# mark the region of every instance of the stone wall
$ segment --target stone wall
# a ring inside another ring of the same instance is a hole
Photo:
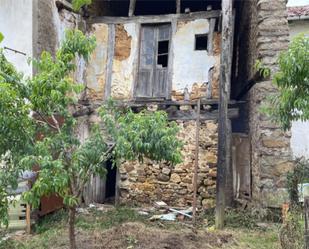
[[[286,178],[286,173],[293,168],[293,163],[291,158],[290,141],[290,132],[285,133],[281,131],[279,126],[272,123],[260,110],[268,96],[276,90],[271,81],[271,80],[256,83],[251,89],[248,96],[249,102],[249,124],[252,153],[251,157],[252,169],[252,190],[253,200],[268,206],[280,206],[281,203],[287,200],[287,193],[285,188]],[[289,34],[286,11],[286,0],[260,0],[256,2],[252,1],[257,10],[257,41],[256,39],[257,49],[256,58],[260,59],[264,65],[270,68],[273,73],[277,70],[277,65],[276,61],[280,52],[286,50],[289,42]]]
[[[183,163],[173,166],[161,163],[156,163],[146,160],[143,164],[136,162],[126,162],[120,168],[120,181],[119,185],[120,191],[120,197],[122,202],[134,202],[147,204],[151,204],[155,201],[161,200],[173,206],[187,206],[192,204],[193,196],[193,177],[195,158],[195,138],[196,126],[194,121],[177,121],[180,128],[179,137],[184,143],[184,147],[182,151],[183,159]],[[217,123],[214,121],[205,121],[201,123],[200,134],[198,192],[198,205],[207,208],[214,207],[215,192],[217,155]]]

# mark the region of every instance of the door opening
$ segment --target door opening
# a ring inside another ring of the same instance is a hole
[[[113,166],[113,162],[110,160],[109,159],[106,163],[106,168],[107,172],[106,176],[105,193],[105,199],[104,203],[109,203],[114,204],[115,200],[116,190],[116,185],[117,167],[115,166]]]

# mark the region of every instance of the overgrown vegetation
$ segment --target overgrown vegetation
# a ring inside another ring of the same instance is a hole
[[[295,168],[290,172],[287,175],[287,186],[292,206],[297,207],[299,204],[299,197],[298,185],[304,183],[309,183],[309,164],[308,160],[302,159],[297,159],[296,162]]]
[[[134,209],[127,207],[116,207],[118,208],[102,211],[91,209],[77,215],[77,220],[76,224],[80,245],[82,249],[97,248],[154,248],[158,249],[167,248],[179,248],[181,249],[189,247],[181,247],[177,243],[181,240],[182,236],[187,239],[191,246],[190,248],[212,248],[217,249],[221,248],[230,249],[279,249],[278,236],[278,229],[275,227],[269,227],[266,229],[261,229],[256,226],[252,228],[249,218],[252,212],[246,214],[246,218],[242,218],[245,211],[234,219],[237,212],[231,210],[227,214],[227,230],[218,232],[214,231],[205,232],[204,220],[199,220],[199,227],[202,228],[196,235],[188,231],[188,227],[179,222],[150,221],[149,216],[141,215]],[[62,249],[67,248],[67,244],[65,228],[68,218],[68,213],[62,210],[54,214],[45,217],[37,224],[34,231],[35,235],[18,238],[0,243],[0,249],[41,249],[49,248]],[[109,233],[108,238],[110,244],[102,244],[100,239],[105,233]],[[164,235],[169,233],[174,234],[168,242],[164,240]],[[112,243],[115,239],[118,244],[121,236],[122,243],[122,247],[117,247]],[[194,246],[199,240],[203,247]],[[124,229],[126,230],[131,229],[128,233],[122,234]],[[142,243],[147,243],[147,247],[141,247]],[[148,237],[141,241],[147,234],[148,229]],[[213,227],[209,223],[207,227]],[[150,246],[156,243],[156,247]],[[214,217],[213,214],[208,217]],[[245,224],[248,220],[249,224]],[[222,237],[223,243],[220,241]],[[255,223],[258,220],[254,219]]]
[[[84,187],[92,175],[105,176],[106,172],[104,165],[107,160],[112,160],[117,167],[123,160],[141,160],[145,157],[158,162],[163,161],[173,164],[179,163],[181,159],[180,149],[182,144],[176,137],[178,129],[175,123],[169,123],[164,112],[150,112],[144,111],[137,114],[128,109],[117,107],[110,101],[100,108],[100,116],[105,130],[101,130],[99,123],[93,126],[89,137],[82,144],[78,138],[76,132],[78,122],[74,116],[74,106],[77,102],[79,93],[84,89],[83,84],[76,83],[71,76],[76,67],[75,63],[77,56],[82,57],[87,60],[96,46],[94,37],[87,37],[81,32],[77,30],[66,31],[66,36],[54,59],[49,52],[43,52],[39,59],[32,61],[38,73],[24,83],[22,76],[18,74],[12,65],[8,63],[3,54],[0,54],[0,119],[1,123],[0,138],[0,152],[2,169],[0,173],[0,221],[7,225],[8,219],[7,213],[9,204],[8,189],[17,187],[17,180],[20,173],[24,170],[33,170],[34,165],[39,166],[39,174],[31,189],[23,194],[23,198],[34,207],[39,207],[41,197],[55,194],[63,198],[63,204],[69,209],[69,229],[70,245],[72,249],[76,249],[75,228],[76,209],[80,203]]]
[[[304,121],[309,120],[309,104],[308,100],[309,90],[309,64],[308,60],[309,56],[309,38],[302,34],[293,39],[289,46],[288,50],[280,55],[278,62],[279,66],[279,71],[275,74],[273,83],[277,86],[279,91],[271,97],[267,111],[269,115],[273,120],[281,125],[284,130],[288,130],[291,126],[291,122],[298,120]]]

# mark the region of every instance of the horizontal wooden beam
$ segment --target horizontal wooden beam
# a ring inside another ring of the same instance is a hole
[[[165,106],[175,106],[192,105],[197,105],[197,100],[183,101],[161,100],[163,101],[155,100],[150,100],[144,99],[146,100],[127,101],[121,102],[117,105],[121,106],[136,107],[140,107],[152,105]],[[201,105],[218,105],[219,103],[218,99],[201,99]],[[242,103],[243,101],[242,102],[233,100],[230,100],[228,105],[232,105]]]
[[[221,14],[221,10],[210,10],[212,11],[191,12],[193,13],[183,14],[184,13],[178,14],[154,15],[139,16],[125,17],[113,17],[107,16],[91,18],[88,21],[89,24],[99,23],[114,24],[118,24],[131,22],[142,23],[162,23],[171,22],[172,19],[185,20],[191,20],[203,18],[203,19],[218,18],[219,18]]]
[[[167,109],[166,111],[168,115],[168,119],[172,121],[180,120],[187,121],[192,120],[196,120],[196,114],[195,110],[183,111],[185,110],[174,110],[170,111]],[[200,119],[201,121],[210,120],[218,120],[219,116],[219,111],[217,110],[211,111],[207,111],[201,110],[200,115]],[[228,110],[228,115],[229,119],[233,119],[238,117],[239,116],[239,112],[238,108],[232,108]]]

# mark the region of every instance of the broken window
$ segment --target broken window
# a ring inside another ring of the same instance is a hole
[[[195,35],[195,50],[207,50],[208,44],[208,35],[206,34],[197,34],[199,35]]]
[[[141,32],[140,59],[139,66],[138,79],[137,84],[135,90],[135,97],[160,98],[166,98],[168,93],[167,92],[168,89],[167,84],[168,68],[169,52],[170,42],[171,24],[161,24],[159,25],[143,25]]]
[[[163,67],[167,67],[168,63],[168,58],[169,42],[170,41],[167,40],[163,41],[159,41],[158,44],[158,49],[157,64],[162,66]]]

